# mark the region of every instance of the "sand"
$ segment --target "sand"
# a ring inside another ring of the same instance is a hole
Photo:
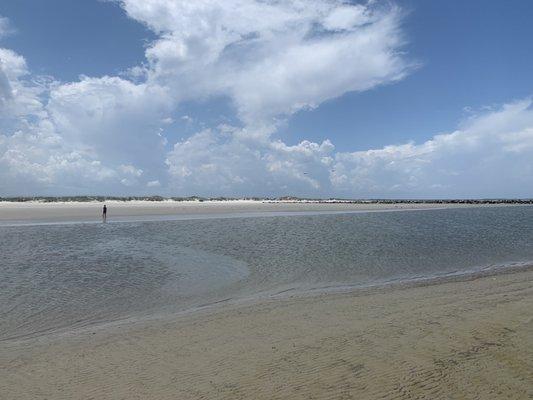
[[[311,296],[258,301],[235,305],[223,305],[190,314],[163,319],[19,341],[0,342],[0,399],[24,399],[331,399],[533,399],[533,269],[519,272],[427,286],[359,292],[322,294]]]
[[[154,202],[150,201],[108,201],[108,222],[136,219],[145,219],[165,217],[169,218],[183,216],[214,215],[282,212],[318,212],[405,210],[438,209],[456,207],[477,207],[489,205],[445,204],[409,204],[405,203],[389,204],[312,203],[298,202],[271,202],[244,200],[234,201],[185,201],[181,202],[171,201]],[[76,202],[40,203],[36,202],[0,202],[0,223],[57,222],[100,222],[103,203],[95,202],[84,203]]]

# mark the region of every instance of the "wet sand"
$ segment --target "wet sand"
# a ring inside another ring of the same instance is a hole
[[[145,219],[161,217],[173,217],[201,215],[208,215],[212,216],[228,214],[291,212],[323,212],[405,210],[436,209],[463,207],[486,207],[492,205],[442,204],[412,204],[402,203],[394,204],[330,203],[276,202],[238,200],[234,201],[185,201],[181,202],[169,201],[156,202],[146,201],[109,201],[105,203],[108,207],[108,222],[132,219]],[[40,203],[36,202],[0,202],[0,223],[57,222],[100,222],[102,209],[104,203],[96,202],[85,203],[79,202]]]
[[[533,269],[467,280],[422,286],[266,300],[260,302],[221,306],[167,319],[105,328],[22,341],[0,342],[0,398],[13,400],[26,399],[347,399],[523,399],[533,398]]]

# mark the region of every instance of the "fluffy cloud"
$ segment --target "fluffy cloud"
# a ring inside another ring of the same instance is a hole
[[[8,123],[18,123],[21,119],[24,120],[27,116],[32,115],[39,118],[44,117],[42,104],[39,97],[43,90],[41,86],[36,82],[27,83],[27,78],[29,74],[25,60],[23,57],[11,50],[0,48],[0,124],[4,125]]]
[[[62,191],[94,191],[100,183],[115,177],[115,171],[102,165],[99,160],[92,159],[87,154],[63,145],[60,138],[44,124],[39,125],[27,133],[18,132],[12,135],[0,135],[0,179],[2,183],[0,187],[2,194],[31,194],[36,187],[46,192],[46,188],[52,186]],[[30,189],[26,189],[29,185]]]
[[[304,108],[315,107],[322,102],[350,91],[359,91],[401,79],[412,66],[401,56],[402,36],[399,28],[401,16],[400,10],[394,6],[353,5],[340,1],[311,0],[303,2],[299,0],[279,2],[270,1],[230,0],[222,2],[214,0],[183,1],[165,0],[122,0],[121,3],[129,16],[145,24],[161,36],[146,51],[148,66],[145,71],[148,81],[171,88],[179,99],[193,99],[226,96],[233,102],[241,119],[249,126],[262,122],[271,122],[273,118],[289,114]]]
[[[233,158],[234,166],[221,168],[211,178],[211,192],[264,189],[263,180],[271,191],[291,189],[291,185],[318,190],[323,187],[324,174],[314,175],[321,168],[310,168],[307,153],[332,152],[330,142],[320,145],[305,142],[295,147],[271,139],[279,119],[303,108],[315,107],[325,100],[353,91],[363,90],[399,79],[412,67],[401,54],[400,10],[393,6],[351,5],[339,0],[289,1],[285,2],[250,0],[213,1],[125,0],[119,2],[130,17],[148,26],[159,36],[146,50],[146,64],[130,68],[130,77],[81,77],[77,82],[60,82],[31,74],[22,56],[8,49],[0,49],[0,160],[3,194],[15,192],[22,186],[27,190],[57,192],[112,188],[115,193],[121,185],[132,189],[163,187],[169,181],[168,191],[204,189],[210,168],[217,168],[224,156],[236,152],[242,159]],[[223,96],[231,101],[242,124],[238,127],[220,129],[215,127],[174,145],[168,144],[163,131],[172,123],[181,102],[204,100]],[[7,19],[0,19],[0,36],[11,30]],[[249,171],[257,171],[257,178],[240,179]],[[211,152],[206,162],[206,148]]]
[[[338,192],[355,193],[364,197],[381,196],[466,197],[479,196],[494,197],[503,196],[529,197],[533,191],[533,114],[531,98],[505,105],[499,109],[472,117],[466,121],[454,132],[438,135],[421,144],[408,143],[401,145],[387,146],[381,149],[336,154],[334,171],[331,175],[331,182]]]
[[[474,116],[466,121],[454,132],[437,135],[422,144],[409,143],[350,153],[334,151],[334,146],[328,141],[319,144],[306,141],[294,146],[289,146],[280,141],[251,136],[238,131],[225,129],[203,131],[175,145],[167,160],[174,184],[179,188],[204,194],[230,193],[272,195],[280,192],[307,196],[333,194],[350,197],[497,197],[504,193],[509,196],[528,197],[533,191],[533,113],[532,101],[527,99],[505,105],[499,109]]]
[[[166,143],[160,132],[163,120],[172,107],[173,102],[169,97],[166,89],[156,85],[136,84],[122,78],[105,76],[100,78],[83,77],[79,82],[59,85],[51,90],[47,109],[58,131],[64,139],[105,162],[113,165],[132,164],[139,168],[147,170],[160,168],[163,164],[162,154]]]
[[[416,66],[402,51],[401,10],[390,3],[370,1],[366,4],[353,4],[340,0],[292,0],[288,1],[238,0],[219,1],[117,0],[130,17],[144,24],[158,36],[146,49],[146,64],[131,67],[129,75],[93,77],[82,76],[76,82],[64,82],[32,74],[22,56],[11,50],[0,48],[0,195],[42,193],[102,193],[125,194],[154,192],[179,195],[277,195],[375,197],[531,196],[533,167],[533,112],[530,98],[473,116],[459,125],[456,131],[435,136],[424,143],[409,143],[356,152],[338,152],[330,140],[318,144],[306,140],[290,146],[277,137],[277,126],[294,112],[319,106],[324,101],[354,91],[363,91],[401,79]],[[234,126],[210,126],[176,143],[168,143],[178,120],[189,127],[202,123],[183,114],[182,103],[224,98],[234,105]],[[7,21],[0,17],[0,38],[11,30]]]
[[[85,78],[73,84],[60,84],[49,79],[31,76],[24,58],[13,51],[0,48],[0,194],[65,193],[116,191],[116,183],[130,186],[137,183],[138,175],[122,167],[122,163],[130,163],[135,160],[138,154],[145,154],[159,146],[159,153],[152,152],[148,160],[161,157],[162,140],[156,127],[159,114],[160,99],[164,103],[164,95],[153,88],[147,90],[143,85],[135,86],[131,82],[105,77],[97,79]]]
[[[182,191],[210,195],[231,195],[237,193],[245,195],[262,195],[266,196],[282,192],[304,195],[313,192],[324,192],[329,185],[327,168],[332,162],[334,147],[328,140],[320,144],[304,141],[294,146],[289,146],[278,140],[274,141],[259,135],[249,135],[239,129],[221,127],[216,130],[204,130],[181,142],[175,144],[166,161],[168,165],[172,185]]]
[[[97,160],[86,158],[82,152],[64,145],[61,137],[57,133],[40,98],[44,90],[40,84],[27,79],[29,74],[26,63],[23,57],[10,50],[0,48],[0,176],[2,193],[20,193],[25,185],[31,184],[42,186],[55,183],[60,176],[64,185],[73,184],[88,174],[99,179],[112,172],[102,167]]]

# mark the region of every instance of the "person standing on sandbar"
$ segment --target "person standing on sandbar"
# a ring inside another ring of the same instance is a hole
[[[104,223],[106,222],[107,218],[107,208],[105,204],[104,203],[102,214],[102,219]]]

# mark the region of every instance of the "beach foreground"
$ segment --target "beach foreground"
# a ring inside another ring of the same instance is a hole
[[[0,348],[0,392],[5,399],[336,399],[408,399],[417,398],[440,399],[524,399],[533,397],[533,269],[524,271],[435,285],[277,299],[214,308],[166,319],[21,341],[4,341]]]

